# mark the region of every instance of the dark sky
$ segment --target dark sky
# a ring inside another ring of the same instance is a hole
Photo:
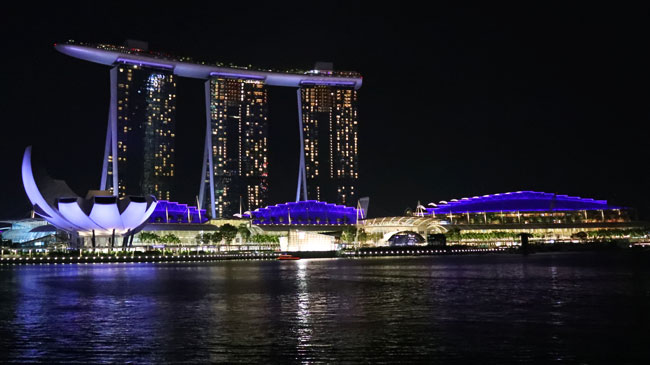
[[[332,61],[337,69],[361,71],[365,79],[360,92],[360,192],[370,197],[370,216],[401,214],[407,206],[454,198],[519,190],[533,190],[605,199],[613,203],[638,208],[642,217],[650,217],[650,174],[648,166],[648,8],[594,8],[565,4],[555,7],[422,8],[423,2],[382,7],[357,5],[345,2],[319,2],[313,7],[281,6],[274,2],[181,9],[176,6],[140,8],[133,2],[113,7],[106,1],[102,7],[33,6],[3,10],[0,25],[4,39],[0,88],[2,117],[0,218],[25,216],[30,208],[21,184],[19,166],[24,147],[32,144],[37,162],[45,165],[52,176],[66,180],[79,194],[98,186],[108,112],[108,67],[77,60],[54,51],[53,43],[68,40],[121,44],[128,38],[149,41],[150,49],[202,59],[281,68],[310,68],[315,61]],[[295,90],[270,88],[270,164],[271,204],[294,198],[298,160],[298,136]],[[178,85],[177,122],[177,199],[191,203],[198,191],[204,132],[203,88],[200,80],[181,79]]]

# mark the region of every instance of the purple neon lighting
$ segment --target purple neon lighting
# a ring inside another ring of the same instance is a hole
[[[116,58],[116,62],[120,63],[135,64],[133,65],[156,67],[168,69],[173,69],[174,67],[173,65],[160,63],[145,61],[131,59],[123,58]]]
[[[189,206],[186,204],[181,204],[176,202],[172,202],[164,200],[160,200],[152,214],[148,217],[148,221],[152,223],[204,223],[208,221],[205,209],[201,209],[199,215],[199,211],[196,206]]]
[[[514,192],[486,195],[479,197],[456,199],[449,201],[441,201],[437,207],[425,208],[429,214],[453,214],[490,212],[561,211],[596,210],[623,209],[623,207],[608,205],[606,200],[596,200],[589,198],[574,197],[566,195],[560,195],[549,193],[530,191],[520,191]]]
[[[357,214],[360,218],[364,216],[364,212],[358,212],[356,208],[316,201],[314,200],[309,200],[305,201],[292,202],[259,208],[246,215],[252,219],[252,223],[258,225],[282,224],[301,225],[343,225],[356,224],[357,220]]]
[[[266,77],[248,74],[235,73],[223,72],[210,72],[209,76],[220,76],[234,78],[251,79],[260,80],[264,80],[265,78]]]
[[[137,54],[127,58],[128,53],[113,50],[101,49],[92,46],[84,45],[60,44],[55,46],[57,50],[72,57],[106,65],[111,65],[122,60],[137,64],[143,64],[148,63],[153,66],[167,68],[173,71],[178,76],[191,78],[206,79],[211,78],[211,73],[236,75],[251,79],[261,78],[266,85],[288,87],[300,87],[301,83],[311,81],[313,85],[352,86],[356,89],[361,88],[363,80],[360,75],[325,75],[321,74],[317,76],[301,73],[258,70],[250,70],[212,65],[203,63],[197,63],[166,58],[161,59],[147,54]],[[332,80],[324,80],[325,77]]]
[[[321,85],[340,86],[353,86],[357,83],[353,82],[343,81],[321,80],[304,80],[300,82],[300,85]]]

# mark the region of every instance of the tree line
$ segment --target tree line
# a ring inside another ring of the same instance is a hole
[[[217,231],[200,233],[195,236],[195,242],[206,245],[211,244],[219,244],[223,242],[229,246],[237,236],[241,237],[243,242],[262,243],[279,243],[279,237],[274,235],[258,234],[253,235],[246,224],[242,224],[238,227],[228,224],[223,224]],[[151,232],[142,232],[137,236],[141,242],[159,244],[178,244],[182,242],[179,237],[170,233],[161,235]]]

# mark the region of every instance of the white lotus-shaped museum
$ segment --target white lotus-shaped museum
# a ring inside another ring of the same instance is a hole
[[[72,233],[77,233],[82,236],[96,235],[131,236],[139,231],[153,212],[156,206],[156,200],[153,196],[143,197],[131,196],[120,198],[101,192],[89,193],[86,198],[82,198],[73,193],[64,181],[49,179],[44,173],[39,178],[39,186],[37,184],[31,162],[31,146],[26,148],[22,163],[22,174],[23,184],[28,197],[33,206],[34,212],[59,229]]]

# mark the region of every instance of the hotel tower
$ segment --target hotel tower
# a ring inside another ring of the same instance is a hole
[[[125,46],[71,42],[55,45],[56,49],[70,56],[110,66],[111,94],[107,135],[100,188],[112,190],[115,195],[154,195],[157,199],[173,200],[175,177],[175,126],[176,76],[205,80],[205,107],[206,123],[202,169],[198,199],[200,206],[206,208],[212,218],[227,218],[268,205],[268,160],[268,86],[290,87],[296,89],[300,146],[296,200],[316,200],[354,206],[358,197],[358,130],[357,93],[362,84],[362,77],[356,72],[334,71],[331,63],[318,63],[313,70],[287,72],[193,61],[189,58],[148,51],[146,42],[128,41]]]
[[[253,79],[220,77],[216,76],[205,82],[207,125],[201,188],[200,195],[204,197],[202,206],[206,206],[209,197],[213,203],[216,217],[226,218],[238,213],[255,209],[267,205],[268,177],[268,134],[267,89],[263,82]],[[203,192],[205,188],[215,187],[209,191],[209,196]]]
[[[119,196],[130,195],[153,195],[158,199],[171,200],[173,191],[176,87],[175,75],[164,69],[129,63],[122,63],[114,66],[110,71],[111,85],[111,99],[115,98],[117,103],[112,103],[109,112],[109,127],[106,140],[104,166],[101,185],[101,189],[115,191],[116,180],[118,186]],[[116,144],[116,154],[111,144]]]
[[[358,176],[358,134],[357,91],[352,87],[346,87],[322,85],[303,85],[300,89],[300,106],[303,138],[304,172],[306,176],[307,198],[314,200],[325,201],[345,205],[356,204],[357,194],[356,188]]]

